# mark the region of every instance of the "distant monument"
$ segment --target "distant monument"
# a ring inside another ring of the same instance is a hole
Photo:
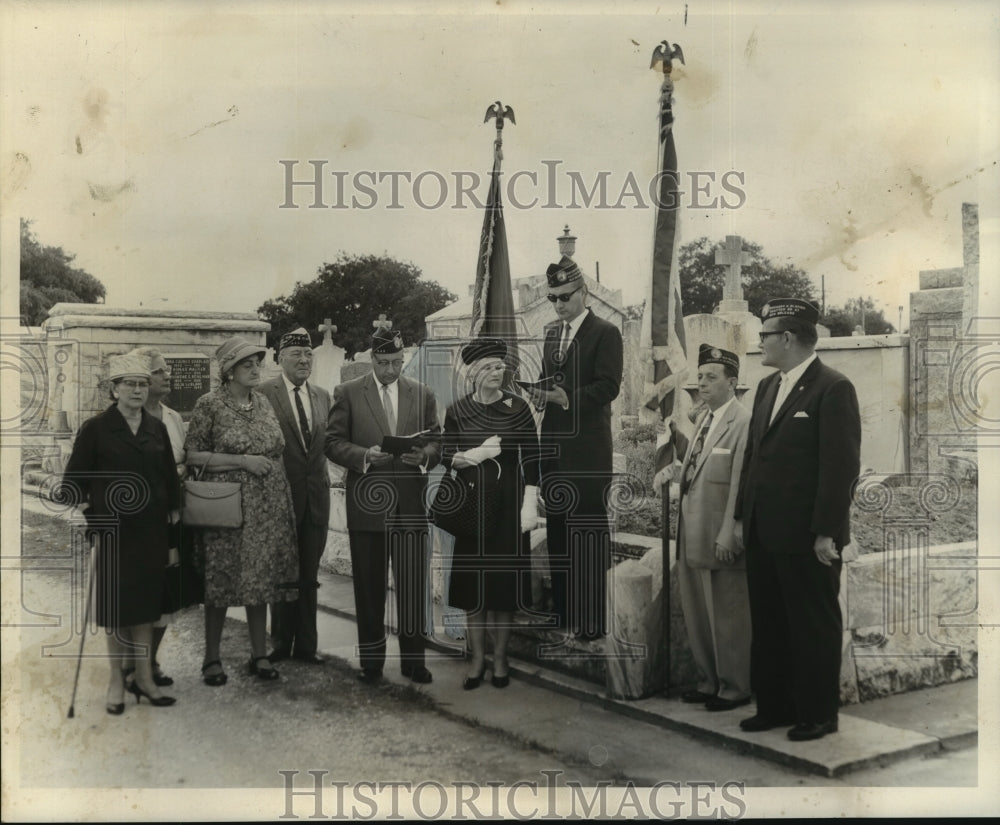
[[[743,242],[741,236],[727,236],[725,243],[716,249],[715,264],[728,267],[723,289],[723,297],[717,313],[709,314],[703,313],[684,316],[684,321],[689,367],[689,382],[686,388],[689,392],[694,392],[699,344],[705,343],[731,351],[740,357],[741,371],[738,393],[746,389],[745,357],[751,341],[761,329],[761,321],[749,312],[748,303],[744,298],[741,282],[742,267],[751,264],[750,254],[743,250]]]
[[[317,385],[331,393],[341,380],[341,372],[345,359],[345,350],[332,342],[332,333],[337,332],[337,326],[333,324],[331,318],[326,318],[318,329],[324,335],[321,344],[313,349],[313,371],[310,379]]]

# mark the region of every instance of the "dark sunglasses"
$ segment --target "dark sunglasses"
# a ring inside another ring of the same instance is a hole
[[[571,297],[582,289],[582,287],[578,287],[578,288],[569,293],[559,294],[548,294],[546,297],[552,304],[558,301],[563,302],[568,302]]]
[[[772,335],[779,335],[783,334],[786,330],[781,330],[779,331],[770,331],[762,332],[758,333],[760,342],[763,343],[766,337]]]

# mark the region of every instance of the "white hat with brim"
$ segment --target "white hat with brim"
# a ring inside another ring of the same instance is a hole
[[[137,355],[120,355],[109,358],[109,380],[114,381],[129,376],[139,377],[150,379],[151,375],[148,357]]]
[[[264,356],[267,351],[265,347],[252,344],[240,337],[232,337],[224,342],[217,350],[215,356],[219,364],[220,372],[225,373],[243,359],[253,356]]]

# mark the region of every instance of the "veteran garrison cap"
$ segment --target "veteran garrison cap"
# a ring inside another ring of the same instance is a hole
[[[698,361],[699,366],[707,364],[715,363],[730,367],[738,373],[739,372],[740,364],[738,356],[732,352],[707,344],[701,344],[699,348]]]
[[[548,286],[551,288],[562,286],[582,280],[583,276],[579,266],[569,257],[564,255],[558,263],[551,264],[546,271]]]
[[[398,330],[379,328],[373,333],[371,341],[371,348],[372,354],[391,354],[399,352],[405,348],[401,334]]]
[[[819,311],[813,304],[799,299],[789,298],[778,298],[765,303],[761,309],[761,320],[766,322],[769,318],[784,317],[791,317],[813,325],[817,324],[819,319]]]
[[[307,331],[304,328],[300,327],[283,335],[280,340],[279,347],[279,352],[284,349],[290,347],[300,347],[311,348],[311,339]]]
[[[468,365],[485,358],[494,358],[505,359],[507,354],[507,345],[502,339],[486,338],[479,338],[465,345],[461,351],[461,357],[464,364]]]

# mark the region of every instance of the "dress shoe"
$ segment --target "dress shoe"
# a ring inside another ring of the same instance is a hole
[[[476,676],[467,676],[462,683],[463,690],[472,690],[479,687],[483,678],[485,671],[485,662]]]
[[[287,649],[281,648],[276,648],[270,652],[267,657],[272,663],[289,659],[290,657],[290,653]]]
[[[422,684],[432,683],[432,673],[424,666],[418,665],[416,666],[404,666],[402,669],[402,675],[415,683]]]
[[[135,695],[137,704],[141,703],[141,700],[144,696],[154,707],[164,707],[173,705],[176,701],[175,697],[161,696],[154,697],[147,693],[133,680],[127,685],[127,690]]]
[[[682,702],[692,704],[704,704],[716,698],[714,694],[710,694],[697,690],[689,690],[681,695]]]
[[[213,686],[222,686],[226,684],[228,680],[228,676],[222,669],[222,663],[218,660],[213,660],[203,664],[202,669],[203,680],[206,685]],[[206,671],[217,665],[220,670],[216,673],[208,674]]]
[[[728,711],[749,704],[751,698],[747,697],[742,699],[728,699],[716,696],[705,702],[705,708],[709,711]]]
[[[774,728],[789,726],[794,724],[794,720],[783,719],[771,719],[758,713],[754,716],[741,720],[739,724],[741,729],[746,732],[760,732],[770,730]]]
[[[816,723],[801,723],[797,724],[788,731],[787,735],[790,740],[795,741],[807,741],[821,738],[830,733],[838,732],[838,720],[834,719],[826,722]]]
[[[505,688],[509,685],[510,681],[509,673],[501,676],[493,675],[491,679],[491,684],[496,688]]]
[[[277,680],[280,676],[279,672],[272,666],[269,657],[251,657],[248,664],[248,672],[252,675],[263,681],[270,681]],[[264,667],[259,667],[258,663],[263,661],[268,664]]]
[[[382,680],[382,669],[362,669],[358,674],[358,680],[366,684],[373,685]]]
[[[290,657],[293,659],[307,664],[320,665],[325,662],[325,658],[317,653],[307,654],[300,654],[297,652]]]
[[[106,710],[108,714],[113,715],[119,715],[123,714],[125,707],[124,701],[120,703],[106,703]]]

